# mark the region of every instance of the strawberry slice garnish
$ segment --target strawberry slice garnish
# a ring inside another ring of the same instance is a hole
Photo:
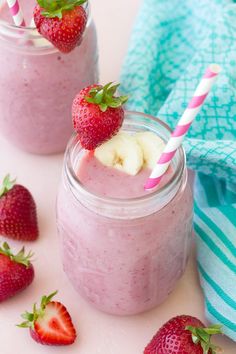
[[[162,326],[144,350],[144,354],[215,354],[221,352],[220,348],[211,343],[211,336],[214,334],[221,334],[221,325],[212,325],[206,328],[200,320],[192,316],[182,315],[171,319]]]
[[[0,234],[16,240],[33,241],[38,237],[38,229],[36,211],[36,205],[34,200],[31,194],[28,189],[21,185],[15,184],[15,180],[11,180],[9,174],[4,178],[2,186],[0,189]]]
[[[124,118],[124,110],[122,106],[128,99],[128,96],[114,96],[119,85],[113,85],[109,83],[104,86],[96,84],[85,88],[78,93],[73,102],[72,109],[73,126],[78,135],[81,145],[88,150],[93,150],[100,145],[114,136],[118,132],[122,125]]]
[[[76,332],[74,327],[70,316],[65,306],[59,302],[51,301],[53,297],[57,294],[57,291],[47,296],[43,296],[41,300],[40,308],[36,308],[36,304],[34,304],[32,313],[26,312],[21,316],[25,321],[17,326],[24,328],[29,328],[31,337],[37,342],[44,345],[56,345],[54,346],[68,345],[74,343],[76,336]]]
[[[5,241],[0,249],[0,302],[5,300],[24,290],[26,288],[31,284],[34,278],[34,269],[30,261],[30,260],[33,255],[31,252],[25,254],[24,246],[15,256],[10,249],[9,245]]]
[[[87,23],[87,15],[85,9],[81,6],[88,1],[86,0],[41,0],[37,0],[38,4],[34,10],[34,21],[39,33],[48,40],[63,53],[68,53],[74,49],[80,42]]]

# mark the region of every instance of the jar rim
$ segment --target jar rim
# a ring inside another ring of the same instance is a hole
[[[98,195],[90,191],[81,183],[76,174],[73,167],[72,155],[73,155],[75,144],[80,145],[78,138],[75,133],[74,133],[68,143],[65,155],[65,159],[64,163],[66,174],[73,189],[77,189],[87,198],[94,198],[98,201],[105,203],[111,204],[114,206],[122,204],[124,206],[140,203],[151,199],[155,199],[159,196],[163,196],[170,191],[174,184],[180,182],[184,172],[186,164],[186,158],[184,150],[182,146],[178,148],[174,158],[178,160],[177,165],[173,174],[167,183],[161,187],[153,190],[148,193],[138,197],[130,198],[117,198]],[[172,132],[169,126],[158,118],[154,117],[150,115],[139,112],[131,111],[125,111],[125,117],[134,115],[142,119],[146,120],[150,123],[156,124],[157,123],[168,132],[169,136]],[[178,190],[177,188],[176,194]]]

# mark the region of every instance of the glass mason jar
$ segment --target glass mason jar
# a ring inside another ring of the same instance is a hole
[[[89,5],[85,6],[88,13],[88,23],[81,42],[73,51],[67,54],[63,54],[40,36],[36,29],[11,25],[3,21],[6,4],[0,0],[0,85],[0,131],[11,143],[28,152],[40,154],[50,154],[64,151],[69,138],[72,134],[71,113],[72,100],[80,89],[98,80],[98,56],[96,30],[89,14]]]
[[[73,136],[68,145],[65,156],[62,179],[57,200],[57,223],[60,239],[64,270],[75,288],[82,296],[99,309],[109,313],[123,315],[136,314],[152,308],[161,303],[173,289],[177,281],[184,272],[190,249],[192,230],[192,217],[193,203],[191,189],[187,181],[187,171],[183,147],[179,148],[172,162],[173,176],[163,187],[141,197],[129,199],[118,199],[98,196],[93,194],[82,185],[76,175],[81,158],[84,152],[77,138]],[[166,142],[171,132],[169,128],[158,119],[137,112],[126,112],[123,130],[130,132],[145,131],[153,131]]]

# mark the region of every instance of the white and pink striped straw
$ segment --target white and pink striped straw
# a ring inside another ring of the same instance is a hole
[[[9,7],[10,11],[11,14],[14,22],[16,26],[26,26],[25,21],[23,17],[23,14],[21,10],[20,5],[18,0],[7,0],[7,3]]]
[[[163,176],[167,170],[177,150],[181,145],[183,140],[193,121],[197,115],[200,110],[218,75],[221,69],[219,65],[215,64],[211,64],[207,69],[196,90],[193,97],[177,125],[165,147],[156,165],[147,181],[144,186],[145,190],[151,189],[157,186],[160,182]]]

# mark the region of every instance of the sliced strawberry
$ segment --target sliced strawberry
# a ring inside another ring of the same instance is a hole
[[[21,316],[27,320],[18,326],[20,327],[29,328],[31,337],[37,342],[44,345],[53,345],[57,346],[64,345],[68,345],[74,343],[76,336],[76,332],[74,327],[70,316],[65,306],[59,302],[51,301],[52,297],[58,292],[54,292],[54,293],[48,296],[43,296],[41,301],[41,305],[39,309],[34,305],[32,314],[27,312]]]
[[[38,236],[38,229],[36,211],[36,205],[34,200],[31,194],[28,189],[21,185],[15,184],[15,181],[11,181],[9,174],[4,178],[2,187],[0,190],[0,234],[11,238],[17,240],[31,241],[35,240]]]
[[[31,284],[34,278],[34,269],[30,261],[33,254],[30,252],[26,255],[23,247],[15,256],[11,251],[9,245],[5,242],[1,248],[0,246],[0,302],[5,300],[24,290],[26,288]]]
[[[122,106],[128,99],[128,96],[122,96],[116,97],[115,93],[119,85],[113,85],[109,82],[106,86],[94,85],[87,87],[80,91],[73,101],[72,112],[73,126],[78,135],[81,144],[85,149],[92,150],[111,138],[118,132],[122,125],[124,118],[124,110]]]
[[[80,42],[87,23],[87,15],[85,9],[81,5],[85,3],[88,0],[59,0],[55,1],[49,0],[37,0],[38,4],[34,10],[34,22],[40,34],[48,40],[63,53],[68,53],[74,49]]]

